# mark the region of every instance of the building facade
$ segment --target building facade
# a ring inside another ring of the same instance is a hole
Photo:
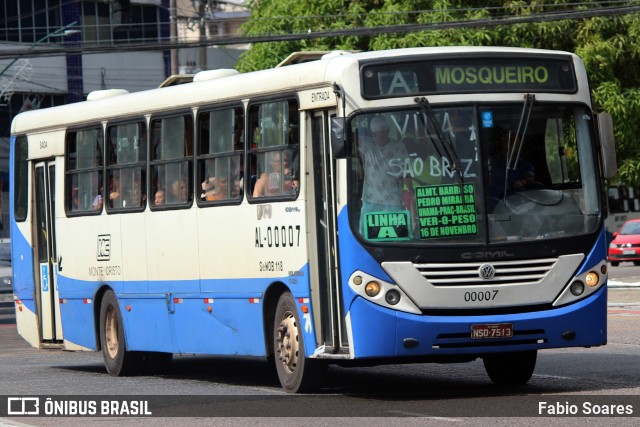
[[[11,121],[15,115],[23,111],[81,101],[92,91],[117,88],[134,92],[156,87],[176,70],[183,73],[191,73],[202,70],[234,67],[245,46],[180,49],[173,57],[170,50],[150,50],[124,51],[123,46],[140,45],[151,47],[155,44],[197,40],[215,35],[236,34],[240,24],[248,18],[248,12],[238,0],[219,1],[207,0],[6,0],[0,3],[0,193],[0,206],[8,207],[8,152]],[[12,57],[10,53],[55,48],[73,47],[78,52],[48,56],[34,56]],[[1,229],[0,238],[8,236],[8,230]],[[4,220],[8,210],[3,208],[1,216]]]

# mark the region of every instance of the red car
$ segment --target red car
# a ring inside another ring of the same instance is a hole
[[[612,242],[610,243],[608,251],[608,257],[612,266],[618,266],[620,262],[628,261],[633,262],[636,266],[640,265],[640,219],[626,221],[619,230],[613,233],[614,238]]]

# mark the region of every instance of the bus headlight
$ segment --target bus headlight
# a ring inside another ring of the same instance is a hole
[[[418,314],[422,313],[402,287],[393,283],[359,270],[353,272],[348,281],[349,288],[356,294],[371,303],[397,311],[401,311],[409,313]]]
[[[572,294],[576,296],[580,296],[584,291],[585,289],[584,284],[580,281],[574,281],[570,286],[570,290]]]
[[[590,266],[589,269],[575,276],[570,283],[566,285],[561,293],[552,305],[557,307],[572,303],[590,296],[600,291],[605,286],[607,279],[607,259],[603,259],[595,265]]]
[[[599,281],[599,277],[597,273],[592,271],[586,275],[585,281],[587,285],[588,286],[592,288],[598,285]]]
[[[380,293],[381,287],[379,283],[374,281],[373,281],[366,283],[365,290],[366,294],[370,297],[374,297],[378,295]]]
[[[401,296],[399,292],[397,290],[393,289],[388,291],[385,295],[385,299],[388,304],[393,305],[397,305],[400,301]]]

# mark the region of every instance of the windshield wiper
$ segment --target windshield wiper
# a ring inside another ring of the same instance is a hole
[[[433,112],[431,105],[426,97],[416,97],[414,100],[420,107],[425,115],[429,120],[435,131],[435,134],[440,145],[445,154],[453,164],[452,170],[458,177],[459,184],[462,186],[464,182],[463,173],[455,147],[448,135],[442,132],[442,126]],[[438,148],[434,139],[434,146],[439,156],[444,157]],[[426,122],[425,125],[425,129],[428,129]],[[432,135],[427,132],[430,137]]]
[[[524,94],[524,102],[519,123],[516,132],[516,134],[512,148],[511,143],[510,132],[508,136],[507,147],[507,158],[505,176],[504,190],[503,199],[506,199],[508,188],[509,176],[509,172],[516,169],[521,153],[528,126],[535,101],[535,95],[531,94]]]

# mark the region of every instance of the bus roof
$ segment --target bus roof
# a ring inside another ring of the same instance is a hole
[[[345,72],[358,72],[359,61],[394,57],[398,58],[425,55],[475,53],[482,56],[494,54],[551,55],[575,55],[565,52],[524,48],[496,47],[426,47],[352,53],[344,51],[337,55],[329,55],[323,59],[248,73],[232,75],[215,79],[164,87],[88,101],[21,113],[14,118],[11,130],[12,134],[18,134],[68,126],[76,126],[108,119],[112,120],[137,114],[142,115],[170,109],[189,109],[197,106],[235,100],[281,92],[287,87],[292,90],[324,86],[343,81],[341,77]]]

